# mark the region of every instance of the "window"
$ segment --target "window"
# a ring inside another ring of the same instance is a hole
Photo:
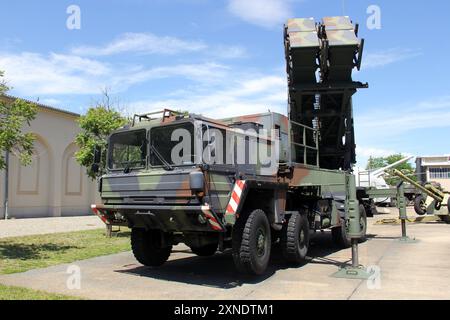
[[[165,162],[171,165],[190,165],[194,164],[194,127],[192,123],[189,122],[180,124],[155,127],[150,130],[150,141],[151,145],[150,150],[150,164],[153,166],[163,166]]]
[[[110,169],[121,169],[143,167],[146,165],[147,148],[146,130],[139,130],[113,134],[110,139],[109,146],[109,158],[108,165]]]
[[[450,168],[431,168],[429,169],[430,175],[430,179],[450,179]]]

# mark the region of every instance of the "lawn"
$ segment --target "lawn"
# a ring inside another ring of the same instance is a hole
[[[25,288],[6,286],[0,284],[0,300],[79,300],[80,298],[68,296],[57,294],[48,293]]]
[[[0,239],[0,274],[8,274],[22,272],[33,269],[47,267],[64,263],[69,263],[80,260],[127,251],[131,250],[129,238],[130,233],[128,229],[124,231],[114,234],[112,238],[106,238],[104,229],[93,230],[30,236],[7,238]]]

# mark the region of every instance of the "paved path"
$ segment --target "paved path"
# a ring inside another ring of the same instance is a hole
[[[273,256],[270,267],[266,276],[257,278],[247,278],[235,273],[230,253],[218,254],[209,258],[195,257],[186,246],[177,246],[169,261],[161,268],[151,269],[140,266],[129,252],[81,261],[74,263],[81,268],[81,290],[69,290],[66,284],[68,277],[66,264],[43,269],[33,270],[20,274],[0,276],[1,283],[84,297],[92,299],[299,299],[450,299],[450,225],[438,222],[415,224],[408,224],[408,233],[421,240],[414,244],[405,244],[398,241],[400,225],[374,225],[375,221],[389,216],[382,215],[369,219],[369,240],[360,245],[360,262],[366,266],[374,265],[380,268],[381,274],[379,288],[371,288],[366,281],[333,278],[329,276],[337,271],[340,265],[350,260],[350,250],[339,250],[332,246],[329,233],[318,233],[313,237],[309,263],[297,268],[286,266],[278,253]]]
[[[22,219],[0,220],[0,238],[23,236],[29,235],[44,234],[65,232],[105,228],[104,224],[97,216],[91,215],[93,216],[69,217],[43,218]]]

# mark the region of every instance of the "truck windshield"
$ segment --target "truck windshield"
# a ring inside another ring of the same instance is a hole
[[[194,127],[192,123],[188,122],[179,124],[162,126],[152,128],[150,132],[150,142],[151,146],[150,150],[150,164],[153,166],[162,166],[173,165],[177,166],[184,165],[190,165],[194,164]],[[157,150],[155,152],[151,150]]]
[[[140,130],[138,131],[133,131],[113,134],[110,139],[109,146],[109,158],[108,165],[110,169],[121,169],[143,167],[146,165],[147,148],[146,130]]]

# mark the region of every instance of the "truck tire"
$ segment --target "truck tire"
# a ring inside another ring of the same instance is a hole
[[[333,242],[341,248],[349,248],[351,245],[351,239],[347,236],[346,220],[343,218],[341,218],[341,226],[332,228],[332,236]],[[363,242],[366,240],[367,226],[367,219],[366,212],[363,205],[359,204],[360,218],[360,224],[363,231],[363,234],[359,241],[359,242]]]
[[[146,266],[152,267],[159,266],[163,265],[168,259],[171,253],[172,246],[162,247],[161,240],[161,231],[157,230],[146,230],[139,228],[132,228],[131,237],[131,244],[133,253],[137,261]]]
[[[209,244],[204,246],[198,247],[190,247],[193,253],[199,256],[211,256],[215,254],[217,250],[218,245],[215,243],[213,244]]]
[[[415,197],[414,204],[414,208],[415,212],[419,215],[425,215],[427,212],[425,204],[425,197],[422,195],[418,195]]]
[[[283,255],[286,260],[290,263],[297,264],[301,264],[305,260],[309,247],[309,224],[306,215],[298,213],[293,213],[283,228],[281,234],[281,246]]]
[[[271,232],[269,222],[265,212],[259,209],[256,209],[247,215],[243,215],[237,219],[236,223],[233,228],[232,241],[232,253],[234,262],[236,267],[240,272],[248,274],[259,275],[263,274],[268,266],[271,250]]]

